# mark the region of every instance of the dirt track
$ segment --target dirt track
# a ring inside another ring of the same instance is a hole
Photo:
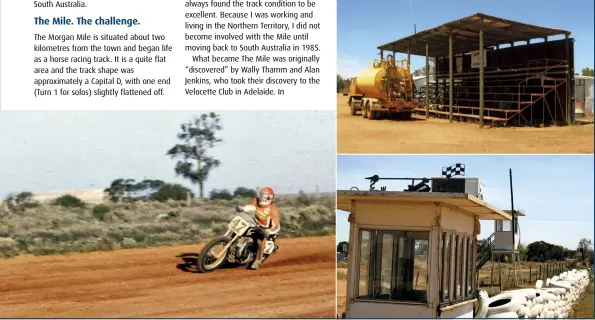
[[[124,318],[171,317],[244,317],[276,318],[291,317],[335,317],[335,238],[330,236],[279,240],[280,251],[269,259],[259,271],[253,271],[242,268],[218,270],[208,274],[185,272],[176,267],[182,261],[177,254],[199,251],[199,246],[179,246],[39,257],[31,256],[20,256],[14,259],[0,260],[0,316],[4,318],[96,317]]]
[[[460,153],[471,154],[509,154],[513,153],[524,154],[556,154],[573,153],[592,154],[594,146],[594,124],[572,126],[539,128],[530,127],[488,128],[480,129],[477,124],[456,122],[451,124],[448,120],[431,118],[426,120],[416,115],[412,121],[371,120],[363,119],[359,113],[355,116],[351,116],[346,97],[341,94],[337,96],[337,143],[338,153],[375,154],[456,154]]]

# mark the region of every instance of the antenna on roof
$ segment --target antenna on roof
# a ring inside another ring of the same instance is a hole
[[[414,36],[416,33],[416,23],[414,23]]]
[[[514,203],[513,188],[512,175],[512,171],[513,170],[509,169],[510,190],[511,202],[512,222],[512,230],[514,235],[516,232],[516,214],[514,208]],[[514,244],[514,236],[513,238],[513,246]]]

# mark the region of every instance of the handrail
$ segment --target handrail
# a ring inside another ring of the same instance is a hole
[[[562,61],[558,62],[558,64],[551,66],[548,67],[547,64],[545,70],[525,79],[518,84],[518,89],[517,106],[517,110],[521,111],[520,110],[521,100],[521,84],[525,83],[532,79],[539,78],[537,77],[541,78],[542,76],[546,76],[548,71],[552,69],[560,66],[567,62],[562,60]],[[531,103],[533,103],[533,99],[531,96]]]

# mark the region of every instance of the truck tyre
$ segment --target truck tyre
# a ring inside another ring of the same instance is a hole
[[[361,104],[362,116],[364,118],[368,118],[368,109],[369,101],[363,100],[362,100]]]
[[[479,292],[478,293],[477,310],[475,314],[475,318],[484,318],[487,316],[488,310],[488,303],[489,297],[486,291],[481,289],[477,291]]]
[[[402,112],[401,116],[401,120],[402,120],[406,121],[411,120],[412,116],[412,112]]]
[[[488,304],[488,317],[499,314],[511,312],[516,314],[522,305],[527,299],[521,294],[513,292],[505,292],[497,295],[489,299]]]
[[[352,104],[352,98],[351,96],[348,100],[348,106],[350,106],[351,108]]]
[[[350,106],[350,111],[352,116],[355,116],[357,112],[353,103],[351,103],[351,99],[349,104]]]
[[[371,107],[368,111],[368,119],[371,120],[376,120],[377,116],[377,112],[372,110]]]

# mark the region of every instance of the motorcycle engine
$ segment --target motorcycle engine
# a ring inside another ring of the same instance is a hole
[[[251,241],[253,239],[247,238],[239,238],[235,247],[235,256],[239,263],[240,262],[246,263],[251,253],[250,249]]]

